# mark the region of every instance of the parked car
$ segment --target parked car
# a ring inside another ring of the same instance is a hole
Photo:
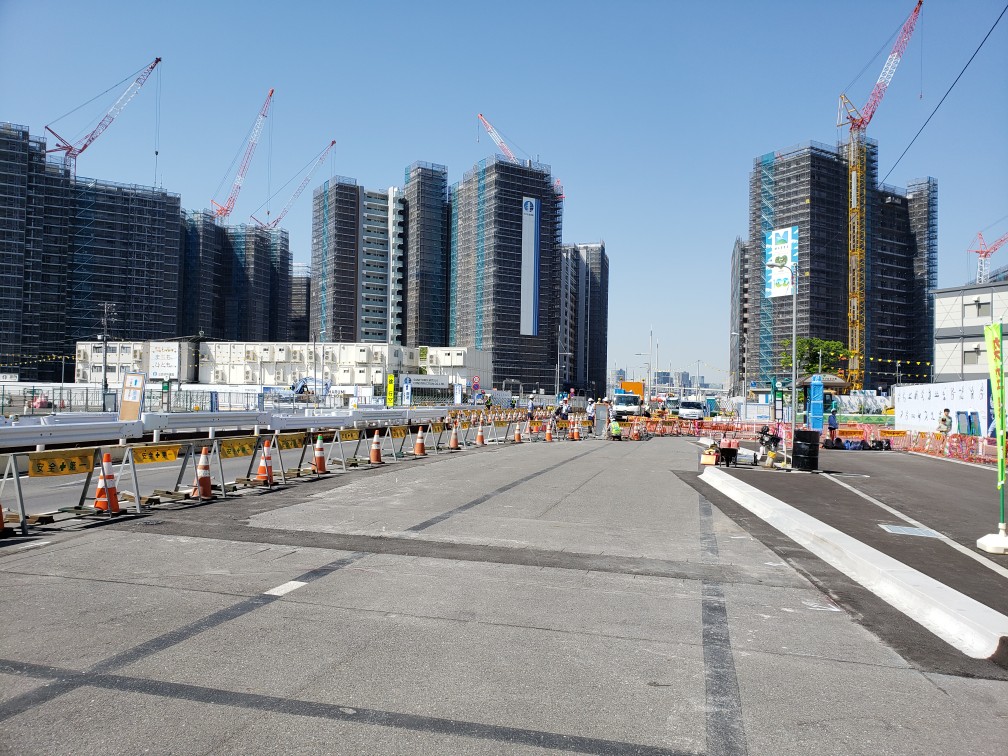
[[[679,403],[678,417],[682,419],[695,420],[703,420],[706,415],[706,409],[704,403],[697,401],[684,400]]]

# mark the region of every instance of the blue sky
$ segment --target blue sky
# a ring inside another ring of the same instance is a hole
[[[338,144],[310,186],[333,174],[353,177],[370,189],[402,184],[404,167],[417,159],[447,165],[451,182],[496,149],[475,118],[482,111],[520,156],[547,162],[565,186],[564,241],[605,241],[611,264],[609,362],[641,375],[652,327],[659,369],[697,370],[715,381],[727,379],[729,259],[735,237],[747,235],[748,177],[754,157],[810,140],[835,144],[837,97],[883,47],[848,93],[860,107],[867,98],[897,31],[914,2],[670,2],[348,3],[76,3],[41,0],[0,0],[0,119],[30,126],[32,134],[161,55],[163,63],[115,123],[78,160],[79,175],[149,185],[154,179],[154,146],[159,145],[157,183],[181,194],[184,208],[202,208],[226,196],[230,180],[215,194],[271,86],[276,88],[272,112],[231,221],[243,222],[332,139]],[[939,180],[939,285],[959,284],[975,273],[975,256],[965,253],[978,229],[990,240],[1008,231],[1008,22],[1006,15],[930,124],[886,182],[896,186],[929,174]],[[880,142],[880,176],[888,172],[1004,8],[1004,0],[926,0],[917,30],[868,134]],[[310,187],[285,219],[295,261],[310,260]],[[80,134],[116,99],[118,89],[58,124]],[[300,177],[270,203],[276,213]],[[1008,263],[1008,246],[992,263]]]

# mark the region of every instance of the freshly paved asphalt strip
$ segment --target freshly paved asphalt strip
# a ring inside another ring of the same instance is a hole
[[[708,467],[701,478],[752,511],[809,550],[853,578],[969,656],[1008,663],[1008,618],[996,610],[1004,600],[1002,578],[943,544],[918,537],[899,542],[889,538],[884,545],[905,557],[915,554],[920,562],[930,565],[930,576],[868,544],[880,542],[870,524],[865,529],[866,510],[874,509],[871,504],[842,491],[840,506],[823,505],[822,481],[816,476],[775,472],[749,474],[724,472]],[[986,604],[955,589],[968,586],[971,593],[989,597]],[[835,527],[802,510],[812,509],[825,520],[841,521],[845,528]],[[782,498],[765,493],[768,487]],[[758,489],[745,480],[762,484]],[[802,502],[793,506],[785,502]]]

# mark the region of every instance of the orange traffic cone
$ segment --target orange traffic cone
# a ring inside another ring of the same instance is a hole
[[[552,429],[552,421],[547,420],[545,427],[545,435],[544,442],[553,442]]]
[[[457,423],[453,424],[448,447],[449,451],[459,451],[460,448],[457,431]]]
[[[373,442],[370,451],[370,455],[369,462],[372,464],[384,464],[381,455],[381,446],[379,438],[379,431],[376,430],[373,438]]]
[[[581,439],[579,429],[579,422],[575,422],[573,426],[573,441],[580,441]]]
[[[261,483],[265,483],[267,487],[273,485],[272,466],[270,451],[270,440],[266,439],[264,442],[257,475],[256,480]]]
[[[513,440],[516,445],[522,443],[522,437],[521,432],[520,425],[516,424],[515,429],[514,436]]]
[[[96,509],[117,515],[120,511],[110,453],[104,453],[94,504]]]
[[[326,463],[326,457],[322,435],[319,434],[314,449],[314,461],[311,466],[312,470],[318,474],[327,474]]]
[[[484,437],[482,419],[480,422],[475,440],[475,446],[482,446],[486,443]]]
[[[201,501],[213,499],[211,480],[209,457],[209,450],[205,445],[202,449],[200,457],[196,467],[196,475],[190,497],[199,499]]]
[[[413,452],[415,457],[421,457],[426,455],[424,440],[424,434],[422,425],[418,430]]]

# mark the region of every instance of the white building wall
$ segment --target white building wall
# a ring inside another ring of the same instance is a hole
[[[958,289],[947,289],[935,293],[934,382],[989,378],[986,346],[983,331],[984,326],[993,322],[1008,323],[1008,282],[998,282],[990,284],[964,286]],[[915,364],[911,370],[920,371]]]

